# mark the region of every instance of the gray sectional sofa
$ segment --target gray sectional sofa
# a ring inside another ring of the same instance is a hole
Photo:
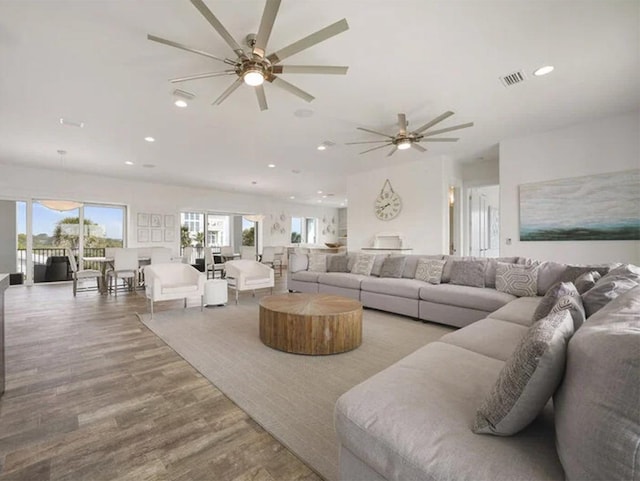
[[[572,267],[548,261],[539,265],[536,296],[516,297],[489,287],[482,288],[447,284],[447,268],[443,274],[444,284],[426,286],[412,278],[410,262],[399,279],[338,273],[310,272],[302,268],[305,259],[291,259],[288,289],[307,292],[328,292],[358,298],[366,306],[456,326],[465,326],[423,347],[343,394],[335,406],[335,424],[340,443],[340,481],[549,480],[640,480],[640,269],[632,265],[622,276],[604,277],[595,285],[610,286],[598,295],[599,309],[582,323],[567,343],[563,381],[532,423],[513,436],[475,434],[472,429],[481,402],[489,395],[513,353],[534,324],[534,314],[546,298],[541,297]],[[591,311],[586,298],[596,288],[583,294],[585,311]],[[513,263],[527,263],[526,259],[504,259]],[[488,262],[487,277],[494,275]]]

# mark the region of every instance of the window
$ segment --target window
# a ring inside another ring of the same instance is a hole
[[[291,232],[291,243],[310,243],[312,244],[316,242],[316,218],[292,217]]]

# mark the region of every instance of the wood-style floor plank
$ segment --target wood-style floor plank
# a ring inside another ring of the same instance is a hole
[[[146,311],[145,301],[140,292],[124,293],[117,298],[81,291],[74,299],[70,284],[50,284],[31,287],[15,286],[6,291],[6,345],[7,391],[0,401],[0,481],[144,481],[279,481],[292,480],[317,481],[321,479],[139,321],[135,313]],[[156,304],[158,310],[182,308],[182,300]]]

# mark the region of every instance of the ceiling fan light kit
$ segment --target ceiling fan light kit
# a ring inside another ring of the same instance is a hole
[[[189,0],[193,5],[224,40],[234,52],[236,59],[225,58],[150,34],[146,37],[152,41],[207,57],[229,65],[233,68],[218,72],[212,72],[171,79],[172,83],[223,76],[234,75],[238,77],[212,104],[219,105],[243,83],[255,88],[256,96],[261,110],[268,110],[265,92],[263,86],[264,80],[309,102],[313,100],[313,96],[277,76],[281,74],[322,74],[343,75],[347,74],[348,66],[278,65],[281,61],[349,29],[345,18],[266,56],[267,44],[282,0],[267,0],[264,9],[258,32],[246,36],[245,42],[249,48],[248,53],[238,43],[206,5],[203,0]]]
[[[392,150],[386,156],[391,156],[398,150],[407,150],[412,148],[421,152],[425,152],[428,150],[419,143],[422,142],[456,142],[460,138],[431,138],[432,136],[456,130],[472,127],[474,122],[457,125],[450,127],[432,131],[427,130],[446,119],[455,113],[451,111],[447,111],[413,131],[408,131],[408,122],[404,113],[398,113],[398,123],[399,131],[394,135],[389,134],[361,127],[356,129],[387,138],[384,140],[373,140],[367,141],[347,142],[346,145],[366,144],[375,143],[382,143],[383,145],[376,146],[359,153],[362,154],[366,153],[386,147],[392,146]]]

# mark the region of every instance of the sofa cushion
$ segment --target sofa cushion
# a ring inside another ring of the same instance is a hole
[[[607,274],[601,277],[596,283],[594,287],[582,295],[582,300],[588,317],[594,314],[612,300],[634,287],[640,283],[640,268],[631,264],[627,264],[614,268]]]
[[[434,285],[421,283],[420,292],[420,299],[436,303],[469,308],[488,312],[492,312],[500,308],[511,301],[515,299],[515,296],[492,289],[488,288],[480,288],[450,284],[444,284]]]
[[[376,254],[375,257],[374,263],[372,267],[370,275],[379,277],[381,272],[381,271],[384,261],[388,256],[388,254]]]
[[[291,253],[288,260],[289,270],[291,272],[306,271],[308,267],[308,256],[305,254],[301,254]]]
[[[544,261],[539,264],[537,291],[537,295],[544,296],[549,288],[556,283],[558,278],[562,275],[567,266],[566,264],[549,261]]]
[[[406,262],[406,256],[388,256],[384,261],[381,268],[380,273],[380,277],[387,278],[401,278]]]
[[[348,267],[348,257],[345,255],[332,255],[328,256],[327,263],[327,272],[349,272]]]
[[[306,282],[310,282],[317,283],[318,279],[320,273],[308,271],[296,271],[291,274],[291,279],[298,281]]]
[[[444,265],[447,261],[424,258],[418,259],[415,275],[415,279],[433,284],[440,284]]]
[[[533,315],[542,297],[521,297],[515,299],[497,310],[491,313],[488,317],[518,324],[527,327],[533,324]]]
[[[415,255],[408,255],[402,277],[412,279],[416,278],[415,277],[417,265],[419,259],[423,259],[443,260],[443,255]]]
[[[569,342],[566,371],[564,380],[554,397],[557,449],[568,480],[600,480],[609,479],[628,480],[637,479],[640,468],[639,446],[640,420],[639,400],[640,396],[638,345],[640,347],[640,285],[616,298],[590,318],[585,323]]]
[[[449,343],[498,360],[505,361],[509,358],[522,338],[528,331],[527,327],[506,321],[502,321],[497,319],[485,318],[471,324],[446,335],[441,338],[440,342]]]
[[[368,277],[362,280],[361,287],[362,291],[372,292],[413,299],[419,299],[419,292],[421,287],[425,285],[423,282],[412,279],[373,278],[372,277]]]
[[[537,291],[538,279],[538,270],[539,266],[537,264],[525,265],[502,263],[498,263],[496,271],[496,290],[521,297],[528,296],[535,296]]]
[[[457,261],[453,261],[452,264],[450,278],[450,283],[458,285],[462,285],[474,287],[485,287],[485,271],[487,263],[486,260],[461,260]]]
[[[506,436],[512,435],[520,431],[533,421],[542,410],[555,391],[563,376],[568,342],[573,333],[573,321],[568,311],[562,311],[550,315],[531,326],[503,367],[490,393],[479,407],[473,428],[475,433],[492,434]]]
[[[360,289],[360,286],[363,279],[369,278],[366,276],[348,273],[342,273],[333,272],[329,273],[323,273],[319,275],[318,280],[319,284],[329,285],[338,287],[356,289]]]
[[[533,317],[533,322],[537,321],[547,316],[551,310],[561,297],[568,295],[579,297],[576,287],[570,282],[557,282],[546,292],[535,311]]]
[[[369,276],[373,267],[375,260],[375,255],[365,254],[357,254],[355,262],[351,270],[351,273]]]
[[[447,343],[435,342],[427,345],[351,389],[337,400],[335,411],[335,423],[340,442],[347,449],[389,481],[443,481],[447,480],[506,481],[530,479],[563,480],[564,476],[554,447],[552,413],[548,410],[518,436],[508,439],[476,435],[470,430],[477,406],[477,401],[486,395],[502,367],[502,362]]]
[[[579,294],[583,294],[590,289],[595,286],[596,282],[601,278],[601,274],[597,271],[593,270],[593,271],[586,272],[577,277],[574,283]]]
[[[496,271],[498,262],[507,263],[518,263],[519,257],[499,257],[495,258],[488,258],[485,273],[485,287],[495,287]]]
[[[327,271],[327,254],[309,254],[309,261],[308,270],[312,272],[317,272],[322,273]]]

